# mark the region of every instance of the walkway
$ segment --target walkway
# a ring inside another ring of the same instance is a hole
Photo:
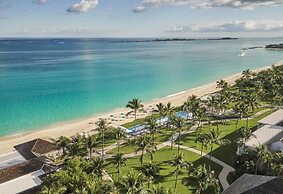
[[[204,157],[218,164],[223,167],[223,168],[219,175],[219,179],[222,186],[223,190],[227,189],[229,186],[229,184],[227,180],[227,177],[229,173],[234,171],[236,170],[232,167],[223,162],[218,159],[203,152],[203,157]],[[190,148],[186,146],[180,145],[180,148],[186,150],[193,152],[197,154],[201,155],[201,151],[197,150],[193,148]],[[174,145],[174,147],[178,147],[178,145]]]

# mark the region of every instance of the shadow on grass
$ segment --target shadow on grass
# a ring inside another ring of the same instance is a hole
[[[237,148],[236,140],[239,138],[239,134],[238,130],[235,130],[235,131],[223,137],[224,138],[230,140],[231,142],[230,144],[221,146],[212,151],[210,154],[220,160],[229,165],[233,167],[235,167],[235,160]],[[257,127],[252,127],[251,130],[253,131],[257,129]]]
[[[206,158],[203,157],[197,160],[192,163],[193,167],[196,168],[201,165],[205,164],[206,166],[206,168],[210,168],[215,174],[215,178],[219,179],[218,178],[220,173],[223,168],[219,165]],[[193,178],[189,178],[188,176],[182,178],[182,182],[186,187],[187,185],[188,190],[192,192],[193,193],[195,193],[198,188],[198,182],[197,180]],[[209,187],[208,189],[200,193],[206,194],[210,194],[215,193],[214,190],[214,188]],[[220,182],[219,183],[221,190],[222,188]]]

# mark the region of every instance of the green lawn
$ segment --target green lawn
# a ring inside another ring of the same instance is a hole
[[[238,132],[237,132],[239,128],[245,126],[246,122],[245,120],[240,120],[242,121],[239,121],[237,129],[235,128],[236,124],[236,121],[227,121],[225,125],[221,124],[219,124],[219,128],[223,133],[223,138],[229,139],[232,143],[230,144],[219,147],[218,145],[214,145],[213,150],[211,154],[220,160],[234,167],[234,163],[233,165],[235,155],[237,148],[235,141],[238,137]],[[181,137],[181,144],[190,147],[200,150],[202,145],[195,143],[196,133],[197,132],[193,132],[193,133],[185,135]],[[257,124],[258,121],[263,118],[270,114],[271,114],[271,112],[267,112],[254,119],[249,119],[249,127],[253,129],[251,130],[256,130]],[[211,124],[213,125],[204,125],[201,131],[201,133],[208,133],[211,128],[216,128],[216,124]],[[210,148],[206,149],[204,149],[204,152],[208,153],[210,152]]]
[[[110,146],[111,145],[117,142],[117,140],[115,139],[109,139],[104,142],[104,147]],[[97,149],[101,149],[102,147],[102,143],[99,143],[96,148]]]
[[[171,136],[171,132],[170,130],[162,129],[161,128],[160,132],[156,133],[155,138],[155,143],[158,144],[162,143],[163,142],[168,140]],[[121,152],[125,154],[134,152],[136,150],[137,146],[136,144],[131,144],[129,145],[125,144],[120,147],[120,152]],[[114,149],[109,151],[108,153],[111,154],[115,154],[117,152],[117,148]]]
[[[174,171],[174,167],[169,166],[169,162],[174,158],[174,154],[176,154],[177,150],[166,147],[166,148],[156,151],[154,155],[154,162],[157,163],[161,170],[160,173],[160,177],[154,184],[160,183],[164,186],[168,188],[174,187],[174,182],[175,178]],[[214,163],[209,160],[204,158],[200,160],[200,156],[192,152],[184,150],[181,150],[185,157],[185,160],[191,162],[195,167],[199,165],[204,163],[211,167],[215,172],[217,178],[222,168],[222,167]],[[177,193],[181,194],[185,194],[194,193],[194,184],[193,181],[189,187],[182,184],[182,179],[187,176],[187,171],[183,170],[178,179]],[[127,166],[121,167],[121,176],[128,174],[130,170],[134,170],[139,171],[140,165],[139,157],[128,159]],[[106,168],[108,172],[116,182],[117,179],[117,173],[116,175],[117,169],[112,164],[108,164]],[[145,157],[145,162],[150,160],[150,158],[147,154]],[[206,192],[211,194],[211,191]],[[146,182],[145,185],[146,187]]]

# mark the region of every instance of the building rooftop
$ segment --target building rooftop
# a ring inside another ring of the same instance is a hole
[[[246,141],[245,145],[249,147],[257,147],[260,145],[267,145],[280,140],[283,136],[283,127],[279,126],[269,125],[264,125],[252,133],[256,136],[255,137],[251,137],[248,141]]]
[[[279,109],[279,110],[260,120],[259,123],[267,125],[276,125],[282,122],[283,120],[283,109]]]
[[[14,179],[9,181],[2,184],[0,184],[0,191],[6,191],[3,193],[7,194],[11,194],[20,193],[26,191],[25,193],[35,194],[38,190],[39,186],[42,182],[39,177],[41,175],[45,173],[41,170],[38,170],[33,172]]]
[[[283,180],[273,176],[266,176],[256,175],[244,174],[227,188],[226,190],[221,193],[224,194],[273,194],[277,194],[282,193],[283,189]]]
[[[54,144],[48,141],[40,139],[36,139],[25,143],[14,146],[14,147],[22,156],[28,160],[35,158],[39,155],[42,155],[50,152],[54,150]]]
[[[25,175],[41,169],[43,167],[44,163],[37,158],[29,160],[28,160],[19,164],[14,165],[0,170],[0,184],[4,183]]]

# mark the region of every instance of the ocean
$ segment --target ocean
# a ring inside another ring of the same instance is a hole
[[[135,97],[145,101],[163,97],[205,84],[242,71],[246,69],[253,69],[266,66],[279,61],[283,59],[283,51],[267,50],[263,48],[248,50],[242,53],[241,48],[260,46],[273,43],[283,43],[283,38],[245,38],[234,40],[203,40],[171,42],[119,42],[120,39],[18,39],[0,39],[0,136],[16,134],[38,129],[54,124],[97,115],[125,106],[129,100]]]

